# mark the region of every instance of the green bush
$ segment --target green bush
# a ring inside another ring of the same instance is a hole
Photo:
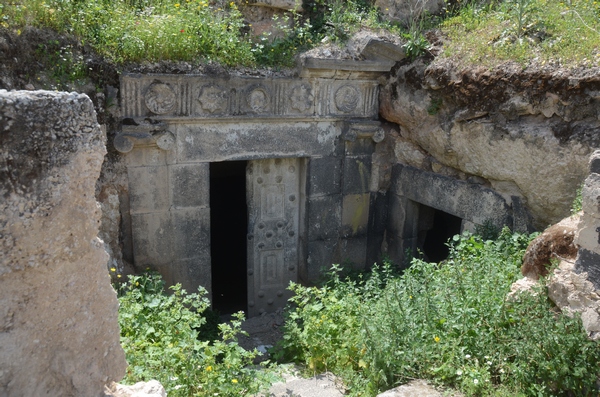
[[[414,259],[411,267],[398,277],[390,264],[374,269],[372,276],[358,281],[342,280],[334,276],[331,282],[323,288],[309,288],[295,285],[294,307],[288,315],[282,353],[305,363],[314,371],[329,370],[342,376],[348,384],[351,396],[371,396],[382,390],[415,378],[425,378],[440,384],[457,387],[469,395],[596,396],[595,382],[600,372],[600,345],[587,339],[579,318],[570,318],[556,313],[542,289],[535,294],[523,294],[512,300],[505,299],[511,285],[520,275],[520,266],[523,253],[531,237],[503,230],[496,240],[485,240],[468,234],[453,237],[450,259],[440,264]]]
[[[259,351],[246,351],[237,344],[236,336],[241,333],[242,313],[238,313],[230,324],[219,324],[221,340],[205,341],[197,332],[205,322],[202,312],[208,308],[210,302],[204,297],[205,291],[200,288],[199,293],[189,294],[178,285],[172,286],[169,294],[165,293],[163,280],[157,274],[146,274],[139,276],[130,276],[128,282],[119,286],[119,322],[121,329],[121,341],[129,365],[124,382],[128,384],[157,378],[164,386],[169,396],[248,396],[267,389],[274,376],[267,368],[255,368],[252,364]]]

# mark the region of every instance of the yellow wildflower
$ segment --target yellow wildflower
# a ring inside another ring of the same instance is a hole
[[[440,339],[437,335],[436,337],[435,335],[434,340],[436,343],[439,343]]]
[[[238,382],[238,380],[236,379],[232,379],[232,383],[237,384]]]
[[[207,366],[206,369],[207,372],[213,371],[211,370],[213,369],[212,366]]]

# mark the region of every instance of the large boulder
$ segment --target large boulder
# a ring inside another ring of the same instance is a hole
[[[105,154],[104,136],[96,120],[92,102],[87,96],[75,93],[42,92],[9,92],[0,89],[0,237],[1,242],[0,263],[0,396],[63,396],[94,397],[103,395],[105,384],[121,379],[125,372],[126,364],[124,353],[119,343],[119,330],[117,318],[118,302],[106,271],[107,255],[98,236],[100,212],[94,196],[95,186]]]
[[[579,220],[579,216],[572,216],[564,219],[558,223],[549,227],[529,244],[524,256],[521,271],[524,276],[536,280],[541,276],[547,276],[552,259],[557,261],[564,260],[569,260],[574,261],[578,252],[577,246],[574,244],[574,240]]]

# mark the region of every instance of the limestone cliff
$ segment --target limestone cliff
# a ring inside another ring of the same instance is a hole
[[[525,70],[517,64],[506,64],[491,70],[477,67],[465,67],[442,58],[398,63],[380,93],[380,117],[399,125],[399,133],[391,135],[395,156],[394,161],[464,180],[474,181],[492,188],[510,200],[511,196],[520,198],[532,215],[534,227],[540,229],[567,216],[576,191],[586,176],[588,157],[600,144],[599,100],[600,96],[600,72],[594,69],[566,70],[531,68]]]

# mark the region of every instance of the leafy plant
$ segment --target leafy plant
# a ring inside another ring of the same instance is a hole
[[[413,30],[405,36],[407,40],[403,47],[404,47],[406,56],[410,59],[414,59],[426,53],[429,47],[429,43],[420,30]]]
[[[178,285],[172,286],[168,295],[164,290],[164,283],[159,275],[150,273],[138,276],[129,276],[129,281],[119,286],[119,322],[121,329],[121,341],[129,365],[124,382],[131,383],[143,380],[156,379],[162,383],[170,396],[247,396],[266,389],[274,377],[272,371],[255,369],[252,365],[253,359],[259,354],[257,350],[247,351],[237,344],[236,336],[241,333],[242,313],[238,313],[230,323],[219,325],[221,340],[204,341],[197,331],[205,322],[205,318],[200,314],[210,306],[201,287],[198,293],[189,294]]]
[[[523,294],[512,300],[505,299],[511,285],[519,276],[522,255],[531,237],[512,233],[505,228],[495,240],[485,240],[469,234],[453,237],[449,259],[442,264],[428,263],[416,258],[402,275],[396,276],[390,263],[375,268],[371,276],[355,280],[334,278],[322,288],[293,286],[296,296],[286,324],[284,352],[316,371],[327,369],[343,377],[352,395],[371,396],[382,390],[415,378],[425,378],[441,384],[457,387],[469,395],[559,396],[559,395],[597,396],[595,381],[600,373],[600,345],[587,339],[579,319],[556,314],[543,293],[543,286],[534,294]]]
[[[583,190],[584,185],[583,184],[577,189],[575,198],[573,201],[571,208],[571,215],[574,215],[581,211],[582,211],[582,206],[583,200],[582,196]]]

